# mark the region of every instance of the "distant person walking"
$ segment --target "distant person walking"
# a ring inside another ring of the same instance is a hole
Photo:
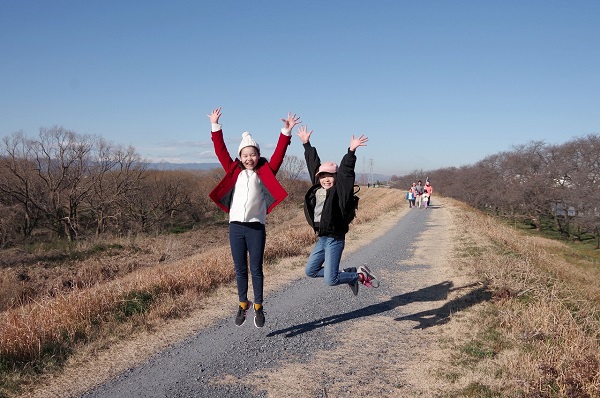
[[[406,192],[406,200],[407,200],[409,204],[409,208],[413,207],[412,206],[413,193],[410,190]]]
[[[296,114],[281,119],[284,123],[274,152],[269,161],[260,155],[260,147],[248,132],[244,132],[237,153],[238,158],[232,159],[226,147],[223,137],[222,127],[219,123],[222,108],[216,108],[208,116],[211,123],[211,135],[215,152],[226,173],[224,177],[210,193],[209,197],[223,210],[229,214],[229,236],[231,251],[235,267],[239,304],[234,323],[239,327],[245,322],[247,311],[252,303],[247,299],[248,285],[248,254],[250,258],[250,268],[254,297],[254,323],[256,327],[263,327],[265,322],[263,306],[263,260],[266,237],[265,227],[267,214],[286,197],[287,193],[277,180],[275,176],[283,162],[286,151],[291,141],[291,133],[294,126],[300,122]]]
[[[424,191],[422,195],[422,207],[425,209],[429,208],[428,207],[430,197],[428,192],[426,191]]]
[[[416,206],[419,208],[423,207],[422,206],[422,197],[424,190],[424,189],[422,185],[422,181],[420,180],[419,179],[415,187],[416,195]]]
[[[411,208],[415,207],[416,196],[417,192],[416,187],[416,183],[412,183],[412,185],[409,190],[409,208]]]
[[[428,180],[428,178],[425,184],[424,191],[425,192],[426,192],[428,196],[428,206],[431,206],[431,196],[433,192],[433,188]]]
[[[332,286],[348,283],[354,295],[358,294],[359,282],[368,287],[379,287],[379,282],[367,266],[353,267],[340,271],[339,266],[343,250],[345,246],[345,236],[349,229],[350,220],[348,216],[354,206],[353,193],[355,178],[356,149],[361,146],[366,146],[368,138],[363,135],[357,138],[352,135],[347,153],[343,157],[339,166],[330,161],[321,163],[316,148],[311,145],[310,140],[313,130],[307,131],[307,126],[300,126],[297,133],[302,142],[309,175],[313,184],[306,194],[304,204],[305,215],[308,223],[318,236],[318,240],[309,256],[305,269],[306,276],[313,278],[323,277],[326,284]]]

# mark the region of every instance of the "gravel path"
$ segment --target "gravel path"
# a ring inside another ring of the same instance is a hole
[[[345,257],[340,267],[368,264],[372,271],[381,278],[381,287],[377,289],[360,288],[359,295],[354,297],[347,286],[326,287],[321,279],[303,278],[285,286],[281,290],[265,295],[266,326],[262,329],[254,328],[250,310],[248,321],[241,327],[234,327],[233,316],[216,324],[154,356],[141,366],[131,369],[112,380],[83,395],[83,397],[195,397],[214,398],[267,397],[267,390],[239,381],[239,377],[261,374],[267,375],[290,363],[311,367],[316,352],[329,352],[341,344],[344,339],[353,338],[352,330],[358,323],[382,314],[397,321],[409,315],[407,304],[416,301],[426,301],[427,297],[417,297],[424,290],[413,290],[413,286],[405,286],[396,279],[393,284],[384,277],[397,274],[404,266],[399,264],[412,256],[416,239],[415,226],[419,226],[424,234],[431,227],[428,221],[433,213],[444,209],[432,208],[425,210],[414,209],[407,212],[389,232],[365,247]],[[429,272],[430,265],[423,265],[420,272]],[[327,392],[324,386],[319,396],[327,397]],[[430,293],[435,301],[438,293],[433,289]],[[370,333],[378,333],[375,326]],[[342,338],[332,338],[333,334]],[[358,357],[350,361],[360,361]],[[395,358],[401,363],[403,358]]]

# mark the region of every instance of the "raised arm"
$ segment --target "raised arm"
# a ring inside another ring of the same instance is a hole
[[[304,150],[304,155],[309,175],[313,184],[317,184],[318,180],[315,175],[321,164],[321,162],[316,148],[311,145],[310,140],[313,130],[309,131],[307,126],[300,126],[296,135],[299,137],[303,144]]]
[[[228,170],[233,162],[233,160],[230,155],[225,144],[222,133],[221,126],[219,123],[219,119],[221,115],[221,108],[219,107],[212,111],[209,115],[207,115],[211,123],[211,138],[213,142],[215,153],[224,170]]]
[[[292,130],[296,124],[301,123],[300,117],[295,114],[288,113],[287,118],[282,118],[284,125],[279,136],[278,142],[274,152],[269,162],[270,166],[274,173],[277,173],[282,164],[284,160],[285,154],[289,145],[291,141],[291,134]]]

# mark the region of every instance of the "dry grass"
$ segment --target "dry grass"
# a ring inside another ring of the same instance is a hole
[[[68,260],[68,266],[54,264],[51,269],[57,281],[83,279],[85,283],[73,283],[66,289],[52,289],[47,285],[20,284],[23,289],[20,293],[28,298],[12,299],[12,306],[0,314],[0,396],[17,391],[19,385],[35,378],[36,373],[58,368],[78,347],[91,344],[101,346],[129,335],[137,330],[157,328],[168,319],[185,316],[214,287],[234,280],[234,270],[226,238],[228,228],[224,225],[209,229],[180,235],[115,242],[108,253],[104,251],[95,255],[80,255]],[[266,264],[275,263],[284,258],[308,253],[316,237],[307,226],[301,207],[288,207],[272,213],[267,229]],[[365,222],[398,205],[400,196],[396,191],[370,189],[361,194],[361,209],[355,223]],[[0,280],[1,294],[8,295],[16,280],[5,277]],[[49,269],[43,266],[21,267],[28,275]],[[31,254],[25,262],[34,263],[43,253]],[[4,267],[4,276],[19,269],[18,267]],[[272,219],[286,219],[281,225],[273,224]],[[86,249],[78,247],[76,253],[87,253]]]
[[[460,352],[453,364],[462,366],[462,375],[454,383],[462,389],[456,396],[557,397],[600,397],[600,348],[597,341],[600,336],[599,315],[599,271],[592,262],[587,264],[582,260],[570,262],[564,260],[573,249],[557,242],[530,236],[502,224],[489,217],[455,203],[457,218],[461,220],[459,238],[462,242],[457,265],[474,271],[474,275],[489,285],[494,294],[493,302],[481,308],[475,318],[467,317],[469,338],[456,347]],[[553,255],[559,245],[564,255]]]
[[[427,346],[419,354],[419,361],[430,355],[437,368],[423,380],[432,396],[449,397],[600,397],[600,331],[598,312],[600,286],[597,261],[577,255],[569,245],[528,235],[449,199],[444,199],[454,225],[454,242],[458,250],[448,262],[462,278],[468,275],[488,287],[493,299],[452,315],[449,323],[442,326],[441,346]],[[105,257],[97,255],[78,260],[66,268],[69,279],[73,272],[97,272],[96,264],[120,270],[107,279],[50,295],[46,292],[37,292],[35,299],[0,313],[0,397],[16,394],[25,383],[34,383],[41,373],[52,370],[73,352],[91,347],[101,350],[137,332],[151,333],[161,329],[170,319],[181,318],[202,305],[200,300],[216,286],[232,281],[233,271],[224,225],[210,230],[167,237],[120,242],[123,248]],[[265,258],[268,268],[283,258],[307,255],[315,238],[307,226],[300,207],[288,205],[276,209],[268,222]],[[363,190],[356,224],[364,224],[390,210],[406,206],[402,191],[382,189]],[[391,355],[387,363],[373,357],[373,367],[384,380],[398,380],[400,366]],[[394,382],[388,385],[377,385],[378,391],[389,391],[391,397],[403,386]],[[316,359],[325,364],[337,363],[337,358],[330,353]],[[290,379],[305,371],[289,363]],[[344,384],[328,391],[344,397]],[[137,267],[120,265],[127,256]],[[388,322],[382,319],[379,328],[384,330]],[[351,228],[348,240],[356,239]],[[451,329],[459,334],[446,334]],[[323,391],[311,391],[316,395]]]
[[[226,223],[206,226],[203,231],[192,231],[186,234],[152,237],[137,237],[106,239],[93,239],[74,243],[62,242],[51,244],[40,244],[27,247],[2,251],[0,258],[0,311],[20,306],[47,296],[70,293],[74,290],[80,290],[118,279],[136,270],[154,266],[163,263],[170,263],[188,257],[212,247],[225,245],[228,240]]]
[[[228,258],[224,249],[218,249],[192,258],[185,266],[175,267],[168,265],[161,265],[131,273],[123,278],[87,289],[50,297],[4,312],[0,319],[0,343],[2,357],[15,362],[24,363],[38,360],[48,353],[60,356],[67,352],[73,343],[90,338],[98,325],[105,324],[144,314],[152,309],[153,304],[160,309],[159,301],[163,298],[176,296],[191,291],[201,294],[218,284],[231,280],[233,272],[224,259]]]

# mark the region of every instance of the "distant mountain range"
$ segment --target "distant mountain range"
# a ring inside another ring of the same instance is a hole
[[[159,170],[208,170],[221,167],[220,163],[179,163],[159,162],[154,163],[146,163],[148,169]],[[363,174],[357,171],[356,178],[357,183],[361,184],[369,182],[376,183],[377,181],[384,182],[389,181],[390,176],[379,174],[373,174],[371,177],[372,181],[369,181],[368,175],[363,176]],[[304,173],[305,177],[308,179],[307,173]]]
[[[220,163],[178,163],[160,162],[155,163],[146,163],[147,167],[154,170],[208,170],[221,167]]]

